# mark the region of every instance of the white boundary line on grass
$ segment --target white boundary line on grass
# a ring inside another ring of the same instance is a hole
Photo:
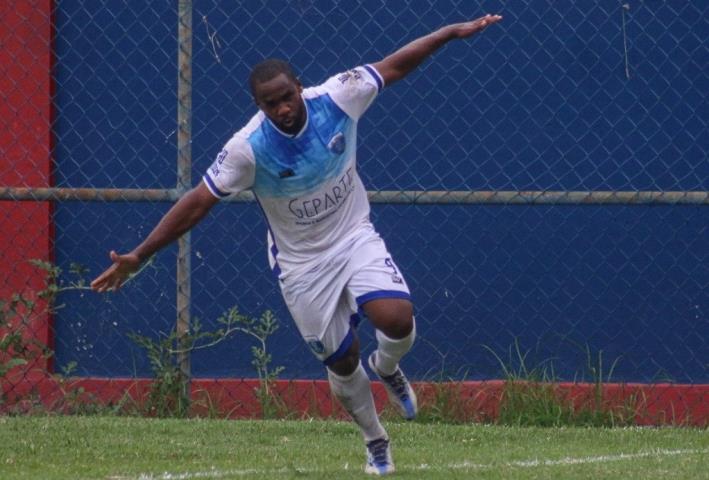
[[[672,450],[658,449],[656,450],[633,453],[622,453],[611,455],[606,455],[582,457],[565,457],[557,460],[547,459],[535,459],[487,464],[480,464],[469,462],[454,463],[443,465],[424,464],[399,467],[398,471],[437,471],[493,469],[503,467],[530,468],[550,466],[563,466],[620,461],[644,458],[657,458],[667,456],[688,455],[709,453],[709,449],[688,449]],[[215,469],[195,472],[174,473],[166,472],[157,474],[145,473],[134,476],[108,476],[109,480],[172,480],[215,479],[253,475],[274,475],[294,473],[306,474],[319,473],[324,473],[326,470],[307,468],[296,468],[266,469],[245,469],[219,470]],[[345,465],[343,470],[350,470],[349,466]]]
[[[587,457],[565,457],[557,460],[543,459],[538,459],[508,462],[497,464],[477,464],[465,462],[447,465],[436,466],[424,464],[410,469],[417,470],[437,470],[484,469],[489,469],[503,467],[531,468],[549,466],[564,466],[597,463],[603,463],[644,458],[657,458],[665,456],[687,455],[709,453],[709,449],[698,449],[668,450],[658,449],[658,450],[634,453],[621,453],[613,455],[606,455]]]

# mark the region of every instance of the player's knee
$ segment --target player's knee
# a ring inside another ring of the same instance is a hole
[[[360,355],[358,342],[353,342],[353,343],[344,355],[328,365],[327,368],[336,374],[342,376],[348,376],[355,372],[360,362]]]
[[[370,302],[364,306],[364,310],[373,326],[389,337],[395,339],[403,338],[409,335],[412,331],[414,327],[413,307],[410,301],[402,299],[382,299],[382,300]]]
[[[358,366],[359,362],[359,357],[347,356],[337,360],[326,367],[336,374],[342,376],[348,376],[355,372]]]
[[[381,329],[384,334],[393,339],[400,339],[409,336],[413,330],[414,324],[413,315],[409,314],[394,318],[389,324],[387,330]]]

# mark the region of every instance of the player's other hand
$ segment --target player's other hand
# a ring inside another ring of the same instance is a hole
[[[499,15],[488,14],[471,21],[449,25],[447,28],[449,28],[453,37],[461,39],[469,37],[482,31],[489,26],[501,21],[503,17]]]
[[[132,253],[120,255],[114,251],[110,251],[110,258],[113,264],[100,275],[91,282],[91,288],[95,291],[102,293],[107,291],[118,290],[132,273],[136,272],[140,267],[140,260],[138,256]]]

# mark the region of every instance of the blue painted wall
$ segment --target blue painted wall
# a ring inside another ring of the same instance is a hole
[[[504,13],[504,23],[467,42],[449,44],[418,71],[384,92],[360,123],[360,172],[369,189],[580,190],[709,190],[707,76],[708,7],[681,1],[630,1],[625,13],[618,2],[529,2],[485,2],[486,9]],[[431,206],[374,205],[373,219],[410,283],[415,301],[420,338],[403,365],[412,378],[500,378],[504,366],[518,366],[515,344],[526,354],[525,365],[550,367],[560,379],[589,378],[588,357],[602,358],[604,371],[616,380],[708,383],[709,295],[709,209],[688,206]],[[60,3],[57,14],[56,177],[58,186],[87,187],[169,188],[175,185],[176,21],[175,2],[130,2],[108,9],[68,0]],[[194,10],[193,139],[195,183],[230,136],[255,112],[246,84],[250,65],[268,56],[289,58],[307,86],[348,67],[377,60],[402,44],[444,24],[480,15],[478,2],[413,2],[393,9],[394,2],[255,1],[197,2]],[[265,262],[265,224],[256,205],[222,204],[193,232],[193,314],[208,328],[232,304],[255,316],[270,307],[281,322],[270,343],[274,364],[287,366],[282,378],[323,378],[323,369],[300,340]],[[145,354],[125,337],[129,330],[156,337],[170,331],[175,314],[174,247],[159,254],[156,263],[115,296],[66,292],[56,323],[58,365],[76,362],[79,374],[117,376],[150,375]],[[60,265],[79,262],[96,274],[107,265],[107,249],[129,250],[145,236],[169,204],[61,203],[56,208],[56,256]],[[254,377],[248,337],[237,336],[214,347],[194,353],[192,367],[196,377]],[[370,326],[362,327],[365,351],[374,348]]]

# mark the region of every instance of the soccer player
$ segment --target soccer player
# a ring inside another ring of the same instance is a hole
[[[368,358],[369,369],[383,382],[391,400],[405,418],[413,419],[417,412],[416,396],[398,363],[410,349],[415,339],[415,324],[409,290],[401,272],[369,220],[370,205],[356,166],[356,123],[383,88],[400,80],[450,40],[467,38],[502,20],[500,15],[487,15],[471,21],[449,25],[409,43],[382,60],[335,75],[316,87],[304,88],[288,64],[280,60],[266,60],[251,69],[250,88],[259,112],[228,141],[198,185],[185,194],[165,215],[145,240],[127,255],[110,251],[111,266],[90,284],[98,293],[118,289],[142,262],[195,226],[221,198],[251,188],[267,218],[269,261],[298,330],[315,356],[325,364],[331,389],[362,432],[366,446],[366,473],[381,475],[394,472],[388,435],[377,416],[368,376],[362,365],[356,329],[362,314],[376,328],[377,348]]]

